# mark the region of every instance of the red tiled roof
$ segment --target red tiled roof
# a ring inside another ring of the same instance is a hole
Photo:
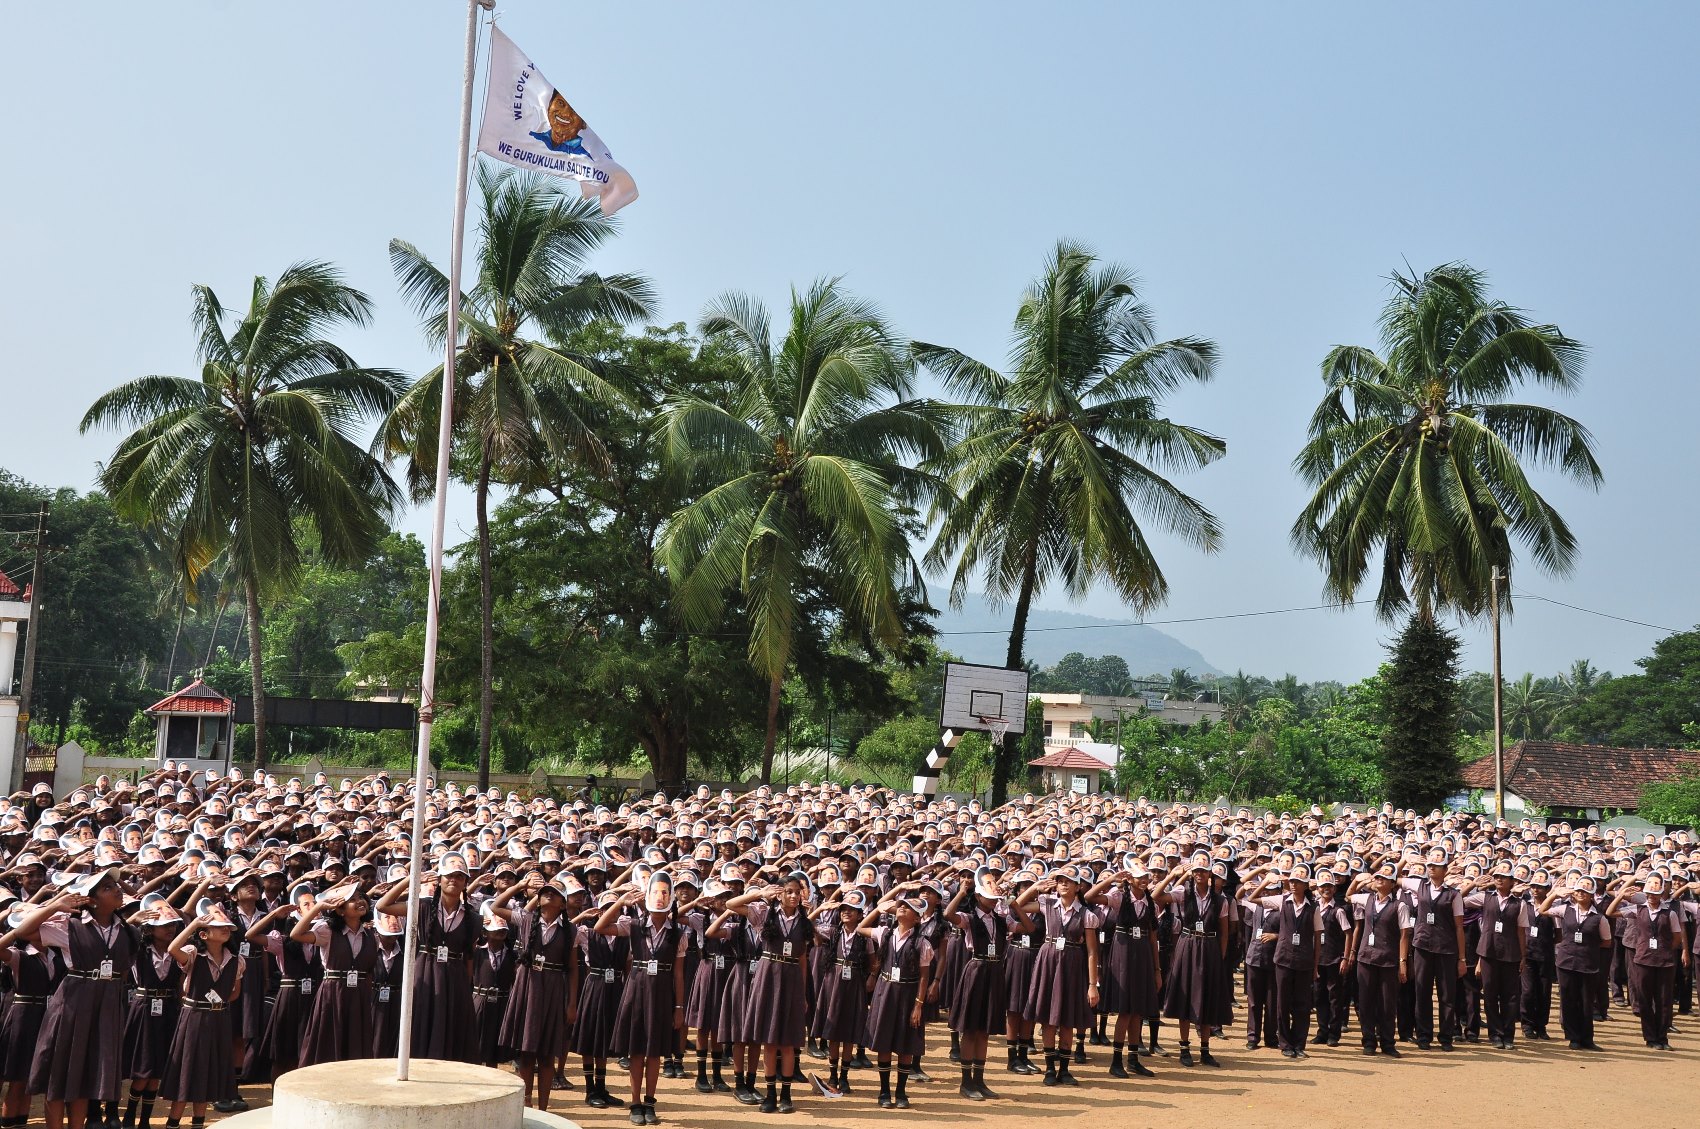
[[[1521,741],[1505,749],[1505,789],[1543,807],[1567,807],[1637,809],[1641,790],[1648,784],[1700,771],[1700,750],[1623,748],[1538,741]],[[1486,789],[1494,788],[1494,759],[1490,754],[1464,767],[1462,774],[1466,787]]]
[[[198,678],[182,689],[149,707],[144,713],[150,715],[162,713],[181,714],[201,713],[221,715],[232,713],[233,701],[207,685]]]
[[[27,601],[30,597],[30,589],[27,587],[20,592],[17,586],[4,572],[0,572],[0,598],[15,598]]]
[[[1109,768],[1106,764],[1089,754],[1072,747],[1065,747],[1029,762],[1030,766],[1104,771]]]

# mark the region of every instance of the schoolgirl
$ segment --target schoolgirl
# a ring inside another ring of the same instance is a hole
[[[564,916],[567,894],[563,886],[570,878],[550,880],[541,872],[533,872],[522,886],[535,902],[535,909],[509,909],[507,905],[522,885],[512,885],[499,892],[486,908],[495,919],[507,922],[516,938],[510,994],[500,1028],[499,1045],[513,1052],[519,1074],[525,1083],[527,1104],[532,1104],[535,1083],[535,1109],[548,1109],[555,1060],[568,1047],[578,1001],[578,969],[574,958],[576,926]]]
[[[699,935],[702,956],[688,989],[685,1022],[687,1030],[695,1031],[697,1066],[696,1091],[703,1093],[730,1093],[733,1089],[723,1080],[721,1047],[717,1032],[720,1016],[720,1006],[726,982],[737,959],[732,945],[721,936],[710,932],[713,921],[723,906],[728,890],[724,883],[712,877],[707,879],[697,901],[684,915],[687,926]],[[711,1059],[712,1079],[709,1074]]]
[[[911,1065],[924,1044],[923,1017],[925,995],[931,981],[935,955],[931,946],[920,934],[917,927],[928,904],[919,892],[920,882],[905,882],[886,895],[856,931],[871,941],[874,951],[875,983],[868,1008],[865,1042],[875,1052],[880,1081],[879,1107],[909,1109],[907,1090]],[[890,1085],[893,1058],[897,1064],[897,1084],[894,1092]],[[880,924],[887,913],[893,924]]]
[[[680,922],[685,934],[684,975],[685,993],[678,1002],[685,1003],[688,1011],[688,994],[702,960],[702,930],[706,923],[700,910],[690,914],[680,913]],[[676,1028],[669,1057],[663,1062],[662,1077],[675,1079],[684,1078],[683,1056],[687,1031],[684,1024]],[[694,903],[700,891],[700,881],[694,871],[682,866],[674,875],[676,902],[681,905]],[[699,1078],[701,1073],[699,1057]]]
[[[1069,1070],[1074,1032],[1085,1030],[1091,1023],[1092,1010],[1099,1004],[1097,931],[1100,922],[1096,913],[1079,897],[1088,886],[1078,867],[1065,864],[1044,881],[1030,886],[1016,903],[1015,910],[1031,921],[1035,910],[1045,923],[1046,942],[1035,957],[1025,1014],[1028,1019],[1040,1025],[1046,1053],[1045,1085],[1079,1085]]]
[[[1180,1065],[1190,1067],[1195,1064],[1190,1049],[1191,1028],[1198,1028],[1201,1051],[1199,1061],[1208,1066],[1220,1066],[1209,1050],[1210,1031],[1232,1014],[1226,997],[1226,956],[1233,920],[1226,899],[1212,888],[1211,862],[1203,853],[1194,856],[1186,870],[1191,882],[1181,892],[1170,892],[1163,888],[1183,873],[1179,868],[1163,876],[1153,894],[1174,906],[1180,932],[1173,958],[1164,1012],[1165,1016],[1179,1021]]]
[[[390,914],[376,914],[375,931],[378,947],[378,959],[372,971],[373,987],[373,1048],[371,1057],[386,1058],[397,1056],[399,1047],[399,1023],[402,959],[403,954],[402,943],[405,927],[404,919]]]
[[[169,948],[184,923],[182,916],[166,898],[151,893],[131,921],[142,929],[148,945],[132,966],[132,993],[126,1017],[123,1050],[124,1073],[130,1080],[130,1092],[122,1124],[148,1126],[178,1021],[181,999],[182,970]]]
[[[313,996],[301,1040],[299,1062],[302,1066],[367,1057],[373,1044],[373,972],[379,955],[376,935],[370,921],[370,903],[357,887],[346,883],[328,891],[318,899],[315,917],[298,918],[290,932],[291,941],[313,945],[322,956],[322,979]]]
[[[296,941],[292,935],[296,923],[311,920],[316,908],[316,895],[310,881],[302,881],[289,889],[286,901],[257,921],[245,935],[250,942],[263,945],[278,974],[268,981],[275,990],[266,1027],[261,1037],[259,1056],[271,1064],[273,1081],[299,1065],[303,1033],[310,1014],[313,994],[322,976],[322,960],[317,946]]]
[[[657,1124],[655,1090],[662,1059],[673,1044],[673,1033],[684,1026],[686,934],[675,918],[673,879],[664,870],[651,873],[644,889],[632,891],[601,913],[595,931],[605,936],[623,936],[631,942],[631,967],[616,1013],[610,1052],[629,1057],[631,1100],[629,1111],[632,1124]],[[642,907],[640,914],[622,914],[625,907]]]
[[[768,1092],[759,1105],[763,1112],[793,1112],[789,1078],[795,1071],[795,1049],[804,1042],[805,984],[801,962],[814,944],[814,928],[803,908],[808,892],[808,880],[801,872],[792,872],[782,882],[750,890],[727,901],[727,909],[744,917],[759,941],[759,958],[751,978],[745,1013],[749,1041],[760,1046]],[[786,1079],[781,1090],[775,1091],[782,1072]]]
[[[724,906],[720,915],[709,926],[707,936],[722,946],[727,962],[726,976],[722,987],[714,1040],[720,1048],[730,1048],[734,1073],[733,1097],[742,1104],[754,1105],[762,1101],[755,1089],[757,1049],[754,1043],[748,1007],[750,989],[760,952],[760,942],[743,916]],[[736,897],[743,880],[729,863],[721,873],[728,897]],[[736,878],[736,885],[727,881],[728,877]]]
[[[618,1103],[606,1088],[607,1063],[615,1015],[625,984],[629,962],[630,941],[624,936],[604,936],[593,927],[603,911],[619,905],[619,899],[608,891],[600,896],[597,905],[576,918],[576,937],[582,973],[572,1048],[580,1057],[585,1080],[585,1103],[593,1108],[608,1108]]]
[[[859,932],[866,908],[865,896],[859,888],[851,887],[835,898],[824,901],[811,917],[826,919],[817,929],[817,947],[826,957],[816,999],[810,1038],[826,1047],[830,1063],[827,1088],[842,1096],[850,1093],[849,1075],[851,1051],[864,1035],[869,997],[873,991],[872,940]]]
[[[18,928],[36,907],[20,903],[11,910],[5,922],[9,931],[0,940],[0,957],[11,976],[14,990],[0,1025],[0,1082],[6,1087],[0,1121],[9,1126],[22,1126],[27,1122],[30,1103],[27,1081],[49,1003],[65,975],[66,965],[59,951],[42,945],[38,929],[25,933]]]
[[[125,900],[115,869],[64,880],[65,892],[29,912],[13,931],[22,936],[39,931],[41,946],[57,950],[67,967],[64,979],[48,1003],[31,1066],[28,1091],[44,1097],[49,1125],[68,1119],[73,1129],[83,1125],[91,1102],[116,1103],[123,1073],[121,1061],[125,1011],[125,988],[133,962],[143,947],[139,931],[117,915]]]
[[[233,1056],[239,1081],[254,1081],[259,1061],[255,1051],[263,1035],[267,1019],[268,978],[271,961],[256,958],[260,948],[245,935],[268,911],[263,902],[263,877],[258,869],[250,868],[232,879],[230,895],[234,905],[229,912],[237,928],[235,945],[238,955],[244,959],[244,982],[236,1017],[233,1022]],[[238,1092],[214,1104],[215,1112],[242,1112],[249,1108]]]
[[[1006,1002],[1006,1040],[1009,1056],[1008,1072],[1020,1075],[1035,1075],[1044,1073],[1030,1061],[1035,1024],[1025,1016],[1025,1011],[1035,958],[1045,936],[1043,917],[1030,918],[1016,915],[1025,928],[1011,938],[1009,951],[1005,961],[1005,977],[1008,995]],[[1010,884],[1011,891],[1018,899],[1037,879],[1037,873],[1024,869],[1016,873]]]
[[[488,904],[481,910],[481,934],[473,955],[471,976],[475,1022],[475,1059],[492,1069],[513,1057],[512,1049],[503,1042],[502,1032],[515,978],[515,964],[512,932],[506,920],[490,912]],[[532,1099],[528,1089],[527,1104]]]
[[[244,963],[230,946],[236,925],[220,904],[204,898],[197,905],[197,914],[172,941],[169,951],[183,971],[182,1006],[159,1089],[160,1096],[171,1102],[167,1128],[176,1129],[186,1106],[192,1107],[192,1126],[204,1126],[208,1104],[230,1094],[235,1088],[232,1022],[235,1013],[228,1006],[241,996]]]
[[[1157,911],[1148,889],[1148,873],[1142,863],[1131,854],[1125,857],[1119,872],[1109,873],[1086,893],[1086,901],[1102,908],[1108,946],[1099,950],[1102,969],[1100,1012],[1114,1017],[1113,1058],[1108,1072],[1111,1077],[1154,1076],[1139,1060],[1143,1018],[1157,1013],[1161,985]]]
[[[464,896],[470,877],[470,866],[463,855],[450,851],[441,855],[434,875],[421,879],[417,933],[417,952],[413,972],[415,990],[410,1041],[414,1056],[464,1062],[474,1061],[476,1027],[472,1001],[471,962],[480,927],[476,911],[466,904]],[[378,912],[393,912],[406,903],[409,883],[400,881],[379,899]]]
[[[984,1071],[990,1037],[1008,1032],[1006,967],[1014,939],[1026,936],[1029,926],[1021,916],[1010,911],[994,871],[983,865],[961,882],[945,914],[961,935],[964,961],[950,1011],[950,1028],[959,1041],[961,1073],[960,1095],[976,1102],[998,1097],[985,1083]],[[1011,1069],[1016,1063],[1016,1052],[1012,1044],[1009,1051]]]

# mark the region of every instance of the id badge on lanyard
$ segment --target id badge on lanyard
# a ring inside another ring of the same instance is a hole
[[[1059,935],[1051,939],[1055,948],[1060,951],[1066,950],[1067,944],[1067,939],[1065,935]]]
[[[357,988],[359,984],[360,975],[357,970],[348,970],[345,974],[345,983],[348,988]]]
[[[645,971],[647,975],[652,977],[658,975],[659,969],[659,962],[654,959],[649,959],[645,965]]]
[[[303,978],[300,982],[300,992],[302,996],[309,997],[313,995],[314,985],[310,979]]]
[[[1657,950],[1659,947],[1659,941],[1657,937],[1649,937],[1648,944],[1649,950]]]
[[[436,963],[447,963],[449,959],[449,948],[445,945],[438,945],[436,951]]]
[[[98,977],[101,980],[112,980],[115,976],[113,961],[109,958],[102,960],[99,966]]]
[[[161,998],[156,997],[150,1000],[150,1016],[159,1017],[163,1015],[163,1005],[165,1001]]]
[[[989,958],[996,958],[997,954],[997,944],[995,939],[988,940],[986,956]]]
[[[378,988],[377,993],[377,999],[379,1003],[389,1003],[391,990],[387,984]]]
[[[1428,911],[1426,914],[1426,923],[1430,925],[1436,924],[1436,914],[1432,911]]]
[[[250,957],[251,953],[251,946],[249,941],[244,941],[238,944],[238,955],[245,959]]]
[[[839,979],[842,981],[848,981],[852,979],[852,968],[847,965],[841,965],[839,971]]]
[[[713,958],[713,966],[716,971],[723,971],[726,967],[726,957],[722,954],[716,954]]]
[[[782,946],[781,955],[785,957],[791,957],[793,954],[793,943],[789,941],[783,941]]]
[[[1141,940],[1143,937],[1143,931],[1142,927],[1137,925],[1130,928],[1129,935],[1132,940]]]
[[[1291,937],[1291,944],[1294,946],[1300,946],[1303,944],[1302,935],[1296,931]]]
[[[1494,932],[1501,935],[1504,931],[1504,923],[1501,919],[1494,922]]]
[[[1584,933],[1579,929],[1573,933],[1573,940],[1575,944],[1584,944]]]
[[[615,972],[613,968],[603,969],[603,979],[605,984],[613,984],[615,977]]]

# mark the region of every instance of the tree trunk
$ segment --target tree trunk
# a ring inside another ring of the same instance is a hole
[[[187,602],[180,592],[178,603],[178,608],[172,646],[165,673],[164,690],[168,694],[173,690],[172,679],[174,674],[175,660],[179,647]]]
[[[203,660],[203,667],[209,665],[216,650],[216,641],[229,600],[221,590],[219,597],[213,625],[209,637],[208,647]]]
[[[493,718],[493,603],[490,538],[488,516],[488,496],[492,458],[487,448],[482,455],[476,489],[479,576],[480,588],[481,671],[479,725],[478,786],[481,791],[489,789]]]
[[[770,681],[766,731],[762,760],[761,783],[771,783],[771,779],[777,734],[777,727],[782,687],[782,676],[775,674]]]
[[[249,638],[252,683],[255,768],[263,768],[267,766],[265,704],[262,662],[261,613],[257,584],[249,578],[244,584],[246,597],[246,615]]]
[[[1026,626],[1036,582],[1038,545],[1036,541],[1029,546],[1024,564],[1021,584],[1014,612],[1006,660],[1006,669],[1016,670],[1024,669],[1024,647]],[[1006,803],[1009,783],[1018,754],[1019,741],[1011,743],[1006,736],[1004,742],[994,750],[991,805],[994,809]]]

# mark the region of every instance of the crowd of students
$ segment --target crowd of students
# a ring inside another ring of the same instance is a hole
[[[953,1069],[962,1099],[996,1099],[987,1068],[1075,1087],[1088,1043],[1111,1046],[1110,1077],[1145,1077],[1171,1023],[1180,1067],[1211,1067],[1239,1002],[1247,1046],[1302,1060],[1318,1045],[1338,1046],[1354,1021],[1362,1054],[1391,1056],[1481,1041],[1500,1051],[1549,1034],[1556,989],[1561,1036],[1572,1051],[1596,1051],[1594,1027],[1614,1005],[1632,1009],[1647,1048],[1668,1052],[1674,1013],[1691,1009],[1700,853],[1687,833],[1630,840],[1592,827],[1393,810],[1264,814],[1081,795],[1026,796],[999,809],[839,785],[655,797],[617,807],[429,784],[409,1045],[414,1056],[514,1066],[537,1109],[568,1088],[593,1108],[625,1107],[632,1125],[656,1124],[659,1081],[667,1077],[772,1113],[792,1113],[798,1084],[828,1098],[860,1097],[875,1079],[879,1107],[909,1109],[912,1085]],[[0,802],[0,991],[0,1126],[23,1125],[37,1097],[53,1129],[149,1127],[161,1102],[168,1127],[245,1107],[237,1088],[317,1063],[397,1053],[413,782],[187,772],[170,763],[135,785],[103,778],[57,802],[46,787]],[[950,1068],[926,1062],[929,1031],[941,1052],[948,1036]]]

